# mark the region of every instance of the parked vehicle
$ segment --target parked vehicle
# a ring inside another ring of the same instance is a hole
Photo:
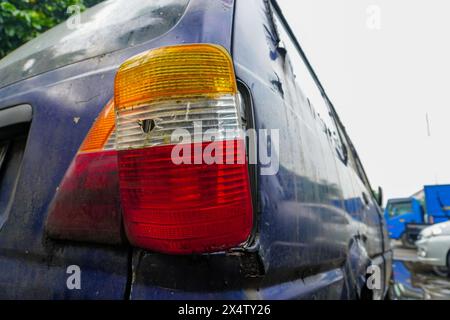
[[[450,221],[441,223],[425,228],[420,234],[416,243],[418,250],[418,258],[421,262],[438,267],[445,268],[450,268]]]
[[[352,143],[276,1],[250,0],[195,0],[135,1],[115,0],[102,3],[84,13],[78,28],[61,25],[25,45],[0,62],[0,131],[3,143],[0,201],[0,298],[9,299],[330,299],[384,298],[391,278],[392,256],[383,215]],[[183,128],[190,134],[196,130],[195,120],[205,125],[182,153],[190,161],[209,146],[203,133],[205,129],[246,128],[268,133],[268,137],[258,144],[244,143],[240,136],[233,137],[231,149],[218,142],[218,154],[238,158],[259,146],[259,154],[270,156],[271,162],[246,163],[220,164],[174,164],[171,154],[176,146],[171,139],[172,130]],[[378,266],[381,287],[369,292],[365,282],[369,266]],[[81,274],[80,282],[69,283],[78,270]]]
[[[385,217],[388,224],[389,235],[391,239],[401,240],[404,246],[409,247],[413,247],[416,240],[420,232],[429,225],[446,221],[450,219],[450,185],[435,185],[424,187],[424,193],[425,197],[423,206],[419,200],[413,198],[397,199],[390,199],[385,210]]]

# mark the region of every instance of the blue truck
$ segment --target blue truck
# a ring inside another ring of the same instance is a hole
[[[0,62],[0,299],[336,299],[383,298],[387,295],[392,273],[392,253],[380,204],[383,200],[374,194],[353,144],[282,11],[289,10],[274,0],[109,0],[82,13],[79,27],[64,23],[18,49]],[[227,163],[201,161],[210,146],[205,132],[240,129],[257,131],[266,137],[256,144],[233,135],[224,144],[217,138],[215,156],[227,155]],[[178,127],[184,136],[182,147],[186,162],[175,163],[171,153],[179,146],[171,138]],[[379,286],[368,288],[367,283],[372,269],[378,271]],[[266,161],[249,161],[257,146]],[[193,131],[195,139],[186,143]]]
[[[391,239],[401,240],[404,247],[413,247],[418,235],[422,229],[433,224],[448,221],[450,218],[450,185],[430,185],[424,187],[424,197],[423,201],[415,198],[404,198],[390,199],[387,204],[385,211],[385,216],[388,226],[389,235]]]

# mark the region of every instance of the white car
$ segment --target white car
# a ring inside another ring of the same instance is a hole
[[[420,234],[416,245],[418,249],[418,259],[422,262],[433,266],[450,268],[450,221],[426,227]]]

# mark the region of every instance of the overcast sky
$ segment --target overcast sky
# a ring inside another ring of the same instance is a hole
[[[289,21],[335,106],[357,149],[374,188],[380,185],[384,188],[386,198],[409,196],[427,184],[450,184],[450,104],[448,96],[450,81],[450,0],[279,0]],[[427,113],[429,120],[431,137],[428,136]]]

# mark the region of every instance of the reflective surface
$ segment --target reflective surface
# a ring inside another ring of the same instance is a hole
[[[447,276],[445,270],[441,270],[418,262],[415,254],[415,250],[408,250],[396,247],[395,251],[396,259],[393,266],[394,278],[395,283],[392,289],[393,298],[397,300],[450,300],[450,277]]]
[[[78,27],[76,27],[76,17],[52,29],[13,52],[0,62],[0,87],[51,70],[76,62],[140,44],[162,35],[171,29],[179,21],[190,0],[133,0],[131,5],[129,0],[108,0],[81,14]]]

